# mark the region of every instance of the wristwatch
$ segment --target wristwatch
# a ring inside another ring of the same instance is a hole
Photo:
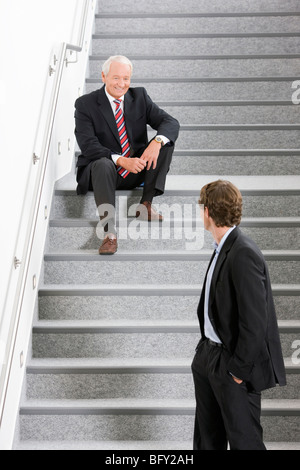
[[[154,140],[159,143],[163,146],[164,144],[163,139],[161,137],[157,136],[156,136]]]

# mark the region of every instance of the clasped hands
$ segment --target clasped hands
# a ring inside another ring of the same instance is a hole
[[[157,165],[158,156],[161,149],[161,144],[155,141],[151,141],[151,142],[148,146],[143,153],[140,158],[132,157],[134,158],[129,158],[121,157],[117,160],[117,164],[126,170],[132,173],[136,174],[142,172],[147,166],[147,170],[151,169],[151,165],[154,170]]]

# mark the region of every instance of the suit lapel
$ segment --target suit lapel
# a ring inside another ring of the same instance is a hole
[[[128,138],[131,143],[134,141],[132,133],[133,126],[135,122],[137,117],[136,110],[134,106],[134,100],[132,95],[129,89],[124,98],[124,112],[125,122]]]
[[[114,115],[109,101],[105,93],[105,87],[102,87],[99,91],[98,99],[98,103],[100,111],[103,116],[108,124],[113,134],[119,145],[120,145],[120,141],[117,127]]]
[[[215,251],[214,251],[211,257],[205,276],[203,284],[199,302],[197,310],[198,317],[200,322],[200,327],[202,335],[203,337],[204,335],[204,331],[203,327],[204,321],[204,306],[205,290],[207,278],[207,275],[210,267],[215,255]]]
[[[212,279],[211,283],[210,294],[210,304],[211,306],[213,301],[214,301],[216,285],[219,277],[220,270],[224,263],[233,244],[236,239],[240,234],[240,230],[237,228],[235,228],[228,237],[223,246],[217,260]]]

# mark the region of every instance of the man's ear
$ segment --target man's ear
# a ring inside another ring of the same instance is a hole
[[[105,83],[106,83],[106,79],[104,73],[102,72],[101,74],[102,78],[102,82]]]

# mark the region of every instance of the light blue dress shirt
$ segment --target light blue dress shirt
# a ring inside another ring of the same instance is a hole
[[[230,234],[235,228],[237,226],[233,226],[228,230],[222,238],[218,246],[216,242],[214,242],[215,251],[215,255],[207,274],[205,290],[204,307],[204,331],[206,338],[210,339],[217,343],[222,343],[220,339],[216,333],[210,321],[208,313],[209,299],[210,290],[213,274],[219,254],[227,238]]]

